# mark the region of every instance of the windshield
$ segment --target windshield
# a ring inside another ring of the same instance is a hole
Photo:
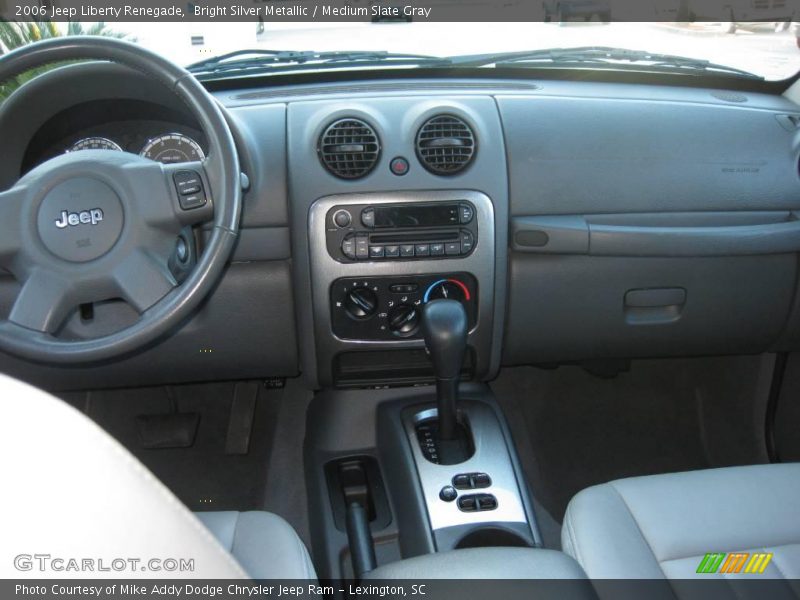
[[[107,23],[103,32],[127,37],[183,65],[193,64],[235,51],[256,50],[317,52],[370,51],[446,57],[541,50],[598,47],[618,48],[702,60],[733,69],[724,75],[737,76],[736,71],[751,73],[768,80],[781,80],[793,76],[800,68],[799,29],[787,21],[747,23],[602,22],[602,15],[591,15],[588,22],[571,21],[502,23],[380,22],[342,23],[243,22],[239,23],[214,22],[174,23],[146,22]],[[599,60],[574,59],[573,52],[568,68],[600,68]],[[646,68],[626,60],[603,62],[602,68]],[[387,67],[374,60],[364,64],[351,63],[360,68]],[[234,67],[212,75],[219,77],[240,75]],[[336,59],[336,68],[348,68],[349,60],[347,56]],[[542,59],[513,66],[546,67]],[[302,61],[294,67],[305,70],[314,69],[315,64]],[[396,68],[411,68],[415,64],[408,60],[398,64]],[[486,64],[470,65],[491,67],[495,64],[490,60]],[[262,72],[269,72],[270,65],[262,65]]]

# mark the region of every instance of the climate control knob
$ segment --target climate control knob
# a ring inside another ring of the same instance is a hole
[[[395,335],[399,337],[408,337],[414,334],[418,329],[420,318],[420,313],[417,307],[409,304],[400,304],[389,310],[388,317],[389,329]]]
[[[424,302],[439,299],[450,299],[457,300],[461,302],[470,301],[471,297],[469,289],[462,281],[452,278],[438,280],[429,286],[424,295]]]
[[[348,292],[345,297],[344,306],[349,315],[356,319],[366,319],[374,315],[377,309],[378,301],[377,295],[371,290],[367,288],[355,288]]]

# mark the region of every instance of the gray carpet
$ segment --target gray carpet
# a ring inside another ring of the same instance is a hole
[[[772,357],[727,357],[633,361],[630,371],[608,379],[593,376],[578,366],[563,366],[552,370],[524,367],[503,370],[492,387],[509,420],[524,469],[536,501],[541,506],[539,519],[547,547],[558,547],[558,527],[570,498],[585,487],[624,477],[766,461],[763,431],[764,415],[771,374]]]
[[[65,400],[86,413],[127,448],[165,484],[190,510],[269,510],[287,519],[304,539],[308,539],[307,509],[302,463],[302,449],[305,427],[305,410],[311,395],[297,381],[289,380],[285,389],[268,389],[258,382],[246,382],[258,390],[248,454],[234,455],[224,453],[230,413],[236,382],[228,382],[73,393],[63,395]],[[187,448],[146,449],[140,445],[136,416],[168,413],[176,408],[180,412],[199,412],[200,418],[194,445]]]
[[[775,445],[779,459],[784,462],[800,461],[800,353],[791,353],[788,358],[780,397],[777,408],[775,420]]]

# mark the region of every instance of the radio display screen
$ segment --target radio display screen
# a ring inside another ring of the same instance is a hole
[[[427,227],[450,226],[459,224],[459,209],[458,204],[436,204],[434,205],[423,205],[383,206],[375,207],[375,228],[404,228]]]

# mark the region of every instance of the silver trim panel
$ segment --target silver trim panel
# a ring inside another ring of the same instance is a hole
[[[504,434],[496,415],[489,405],[481,402],[464,400],[459,403],[459,412],[468,423],[472,434],[475,451],[471,459],[456,465],[437,465],[427,460],[422,453],[416,432],[416,423],[437,416],[436,408],[404,414],[404,427],[410,443],[427,509],[432,531],[455,526],[472,525],[477,526],[490,523],[528,523],[512,461],[508,451]],[[451,483],[452,477],[458,473],[483,472],[490,474],[492,482],[491,487],[467,491],[459,491],[459,495],[474,493],[490,493],[497,498],[498,506],[495,510],[476,512],[462,512],[457,505],[457,501],[445,502],[439,498],[440,489]]]
[[[423,339],[379,341],[344,340],[337,337],[332,333],[329,294],[332,283],[342,277],[399,276],[467,271],[478,280],[478,312],[476,325],[469,334],[468,342],[475,350],[479,361],[488,361],[491,350],[495,287],[495,220],[493,204],[489,197],[479,192],[468,190],[448,190],[443,191],[367,193],[326,196],[314,202],[309,211],[308,227],[315,340],[317,345],[317,365],[324,381],[331,381],[331,363],[337,353],[349,350],[359,350],[424,347]],[[326,245],[325,216],[333,206],[348,204],[372,205],[394,203],[451,202],[459,200],[469,200],[475,207],[478,237],[474,251],[468,257],[425,261],[362,261],[355,263],[340,263],[329,255]]]

